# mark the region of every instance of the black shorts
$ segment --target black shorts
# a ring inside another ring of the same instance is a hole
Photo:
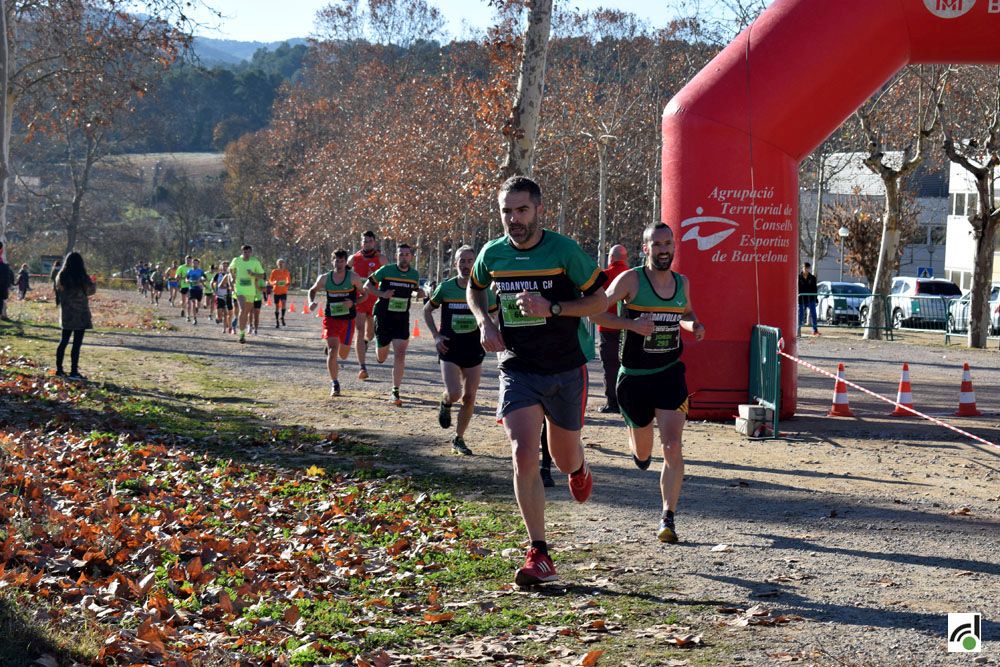
[[[389,315],[385,316],[375,316],[375,336],[378,347],[384,347],[390,344],[394,340],[408,340],[410,336],[409,321],[408,312],[401,317]]]
[[[188,294],[189,290],[189,287],[181,287],[180,289],[180,293],[185,295]]]
[[[262,300],[257,300],[253,302],[253,307],[255,310],[259,310],[262,308],[263,302]]]
[[[274,294],[273,299],[275,307],[278,307],[279,302],[283,305],[287,303],[287,293],[285,294]]]
[[[216,305],[217,309],[233,310],[233,304],[232,295],[230,294],[224,297],[216,295]]]
[[[439,360],[453,363],[462,368],[472,368],[481,365],[485,357],[485,352],[482,346],[479,342],[479,336],[476,332],[475,339],[470,343],[455,342],[453,337],[451,341],[448,341],[448,352],[443,355],[439,354]]]
[[[164,291],[165,286],[164,283],[154,283],[153,287],[155,291],[160,292]]]
[[[202,298],[203,294],[203,288],[199,286],[192,286],[189,291],[189,299],[194,301],[198,301]]]
[[[649,375],[631,375],[619,374],[616,387],[616,392],[622,416],[629,427],[643,428],[649,425],[655,418],[655,410],[675,410],[688,413],[688,390],[686,384],[684,363],[678,362],[665,370]]]

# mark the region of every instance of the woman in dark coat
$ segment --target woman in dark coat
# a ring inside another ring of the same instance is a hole
[[[60,325],[62,329],[62,337],[56,352],[56,375],[64,375],[63,362],[65,349],[72,335],[71,362],[71,371],[68,377],[75,379],[85,379],[79,372],[79,356],[85,330],[93,328],[91,312],[89,306],[89,297],[95,293],[96,287],[87,273],[82,256],[74,251],[68,255],[56,278],[56,290],[60,306]]]

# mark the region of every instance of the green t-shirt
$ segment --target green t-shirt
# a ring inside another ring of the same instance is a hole
[[[567,316],[549,317],[527,317],[521,314],[516,303],[516,296],[522,292],[536,293],[551,301],[563,302],[575,300],[594,292],[605,284],[607,278],[593,259],[584,253],[577,243],[570,238],[549,230],[543,230],[543,237],[533,248],[518,250],[504,237],[491,241],[482,249],[474,265],[471,278],[474,289],[485,289],[494,284],[499,297],[501,330],[507,349],[501,356],[501,368],[545,374],[554,374],[581,367],[587,360],[580,343],[579,330],[580,318]]]
[[[397,316],[408,317],[412,294],[419,290],[419,272],[411,266],[407,271],[401,271],[397,264],[389,264],[381,267],[368,277],[380,292],[392,289],[393,297],[386,299],[380,298],[375,302],[374,310],[375,316]]]
[[[229,265],[231,270],[235,273],[235,291],[244,296],[256,296],[257,292],[256,282],[257,278],[251,275],[251,272],[264,274],[264,270],[258,258],[252,256],[245,261],[241,255],[230,261]]]
[[[183,264],[177,267],[175,275],[177,280],[178,280],[181,288],[189,288],[190,285],[186,277],[189,270],[193,268],[193,266]]]
[[[479,331],[475,318],[468,305],[466,290],[459,285],[457,276],[439,284],[430,298],[430,302],[435,306],[441,308],[441,323],[439,329],[441,334],[451,339],[460,338],[464,336],[475,337],[475,342],[479,342]],[[488,294],[489,312],[495,312],[498,306],[495,294],[490,290]]]

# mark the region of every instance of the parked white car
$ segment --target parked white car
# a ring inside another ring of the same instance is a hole
[[[861,283],[830,281],[822,281],[817,284],[817,316],[829,324],[838,324],[847,322],[859,323],[861,319],[859,309],[867,296],[871,296],[871,290]]]
[[[907,277],[895,277],[892,281],[888,302],[888,311],[892,328],[898,329],[904,327],[944,330],[951,302],[962,297],[962,291],[955,283],[942,279]],[[873,297],[867,297],[858,309],[862,320],[867,323]]]
[[[952,332],[963,332],[968,330],[969,322],[969,313],[971,305],[971,292],[967,290],[962,297],[951,303],[947,320],[947,331]],[[1000,282],[993,282],[991,287],[988,310],[990,316],[989,335],[1000,335]]]

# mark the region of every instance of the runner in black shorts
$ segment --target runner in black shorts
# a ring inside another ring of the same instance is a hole
[[[462,404],[458,414],[456,434],[452,442],[453,451],[465,455],[473,454],[463,438],[473,415],[485,352],[480,341],[479,329],[468,305],[466,290],[476,255],[472,247],[463,245],[455,251],[456,276],[441,283],[434,291],[424,306],[424,316],[425,322],[434,339],[439,358],[445,390],[439,405],[439,424],[446,429],[451,426],[451,405],[460,400]],[[434,321],[433,310],[441,308],[441,326],[439,330]],[[495,297],[490,291],[490,312],[494,313],[497,309]]]
[[[610,302],[620,303],[617,316],[606,313],[595,316],[594,321],[605,327],[625,330],[620,353],[621,363],[616,390],[622,414],[628,427],[633,460],[641,470],[649,468],[653,446],[653,421],[657,425],[664,458],[660,479],[662,513],[657,537],[664,542],[677,542],[674,518],[683,479],[682,435],[688,408],[688,395],[681,358],[683,347],[680,330],[688,331],[699,341],[704,338],[705,328],[698,320],[692,307],[688,279],[670,270],[674,252],[673,232],[665,223],[652,223],[643,233],[643,248],[646,258],[645,265],[620,274],[606,291]]]
[[[607,299],[602,289],[607,277],[574,240],[541,227],[539,221],[544,209],[538,184],[524,176],[509,178],[497,193],[505,236],[488,243],[478,255],[469,282],[468,300],[480,328],[482,345],[487,352],[500,352],[500,388],[497,413],[512,444],[515,496],[531,542],[524,565],[517,573],[514,581],[521,586],[553,581],[557,576],[545,542],[544,489],[539,471],[540,434],[543,420],[547,427],[549,447],[556,466],[568,475],[571,494],[579,503],[588,500],[592,487],[592,476],[586,462],[580,436],[586,400],[586,358],[579,337],[580,318],[607,310]],[[497,287],[500,306],[500,328],[488,316],[488,287]]]
[[[390,344],[393,352],[393,380],[392,399],[395,405],[402,406],[399,390],[405,366],[405,358],[410,336],[409,323],[409,312],[412,294],[421,292],[419,285],[419,273],[411,265],[413,254],[409,244],[402,243],[397,246],[397,263],[383,266],[369,276],[365,284],[365,289],[379,297],[374,306],[375,334],[377,344],[376,357],[379,363],[383,363],[388,357]]]

